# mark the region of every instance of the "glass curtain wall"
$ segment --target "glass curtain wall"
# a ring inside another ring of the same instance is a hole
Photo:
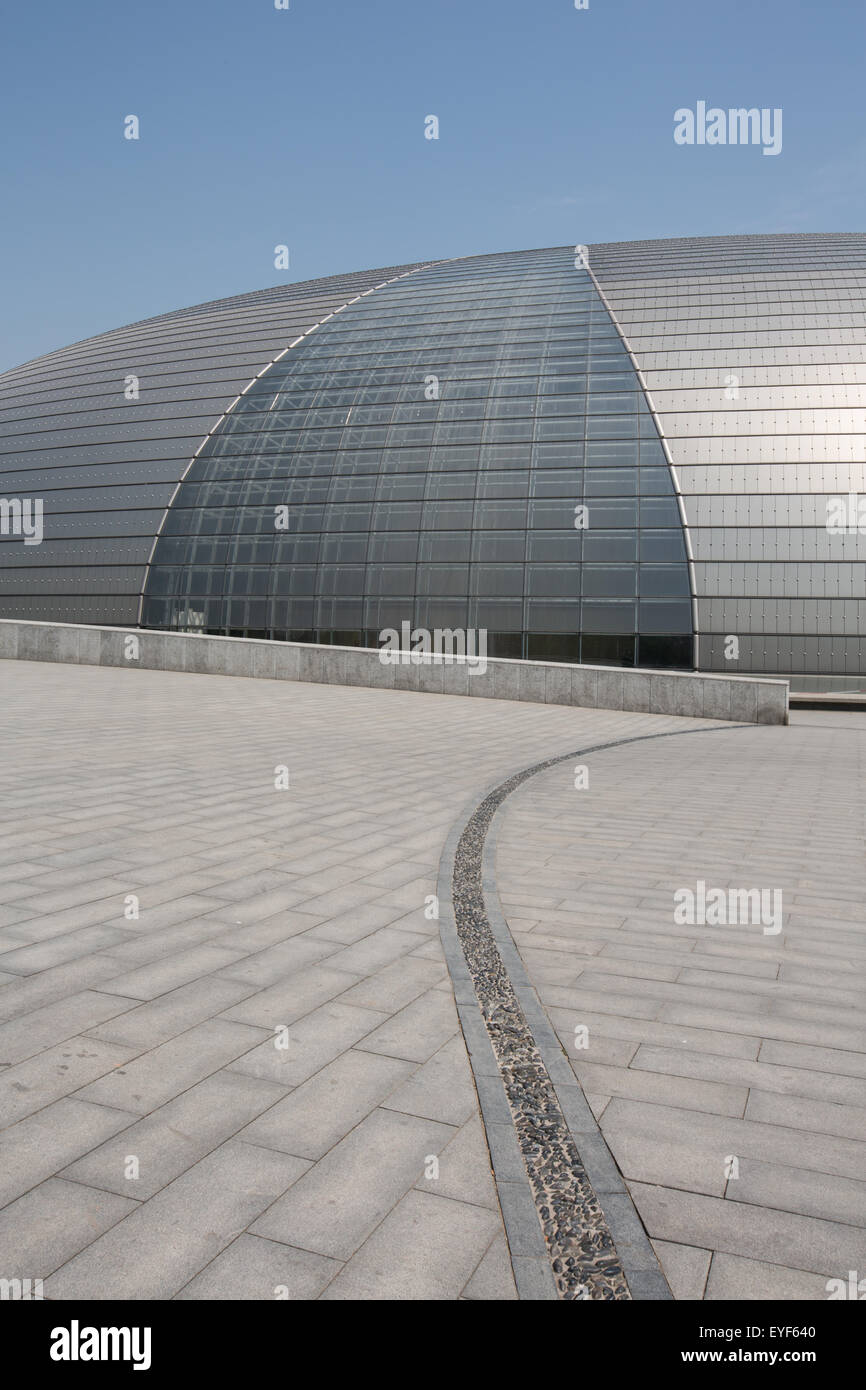
[[[657,431],[627,353],[588,275],[560,249],[450,261],[413,273],[360,299],[311,332],[243,395],[192,463],[166,519],[150,566],[143,616],[145,626],[311,642],[377,646],[386,627],[486,629],[490,656],[689,668],[692,663],[692,622],[688,567],[676,496]]]

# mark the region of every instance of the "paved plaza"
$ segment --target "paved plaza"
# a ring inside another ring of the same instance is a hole
[[[827,1299],[826,1280],[866,1272],[866,906],[864,791],[866,714],[803,712],[788,729],[739,729],[723,737],[651,741],[600,752],[588,759],[590,789],[575,793],[570,766],[555,768],[534,778],[504,803],[498,844],[498,892],[521,955],[633,1197],[675,1296],[690,1299]],[[749,925],[676,925],[672,911],[673,893],[700,880],[719,888],[770,886],[781,891],[782,930]]]
[[[863,786],[866,714],[803,711],[785,728],[497,700],[179,673],[0,661],[0,1127],[0,1278],[42,1278],[48,1299],[513,1299],[520,1239],[491,1168],[476,1052],[468,1051],[457,1007],[467,1002],[446,963],[434,898],[447,842],[491,788],[527,766],[608,742],[618,745],[556,764],[514,788],[496,815],[489,897],[498,899],[534,989],[580,1082],[652,1244],[652,1257],[676,1298],[826,1298],[826,1280],[866,1268],[866,1031],[862,1011],[866,938]],[[758,886],[781,891],[782,926],[675,924],[673,894],[702,880],[718,888]]]

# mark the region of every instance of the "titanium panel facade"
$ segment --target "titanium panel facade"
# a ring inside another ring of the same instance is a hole
[[[866,659],[866,529],[827,530],[828,500],[866,495],[866,236],[794,234],[601,245],[590,248],[590,264],[641,369],[679,480],[696,570],[700,669],[775,672],[803,678],[796,683],[863,686]],[[726,641],[739,637],[739,661],[725,659]]]
[[[828,499],[866,496],[866,236],[797,234],[609,244],[589,247],[587,272],[567,247],[390,268],[253,293],[169,314],[77,344],[0,375],[0,486],[3,498],[43,498],[44,541],[27,547],[18,535],[0,535],[0,616],[203,630],[375,645],[386,626],[486,628],[491,655],[690,667],[694,648],[701,670],[792,674],[801,686],[862,686],[866,677],[866,533],[827,528]],[[123,395],[131,374],[140,381],[137,401]],[[577,506],[587,508],[588,528],[574,528]]]
[[[58,350],[0,375],[0,495],[7,499],[43,499],[44,540],[31,547],[12,534],[0,535],[0,616],[99,624],[136,624],[148,558],[167,506],[193,454],[237,394],[291,342],[349,299],[412,267],[393,267],[251,293],[166,314]],[[139,399],[126,399],[128,377],[138,377]]]

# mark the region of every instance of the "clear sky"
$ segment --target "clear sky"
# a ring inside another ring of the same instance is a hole
[[[3,17],[0,91],[2,296],[0,369],[104,330],[176,308],[287,281],[424,259],[578,242],[774,231],[862,231],[866,222],[866,5],[860,0],[589,0],[589,9],[576,11],[573,0],[294,0],[280,12],[271,0],[29,0],[12,0]],[[783,108],[783,147],[775,157],[754,146],[678,146],[673,139],[674,111],[707,106]],[[290,247],[289,271],[274,269],[274,246]],[[128,114],[140,119],[140,140],[123,138]],[[439,140],[424,139],[427,115],[440,119]]]

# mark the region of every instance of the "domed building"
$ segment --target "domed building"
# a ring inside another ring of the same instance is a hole
[[[476,256],[376,270],[259,291],[167,314],[59,350],[0,375],[0,455],[3,533],[0,537],[0,617],[181,630],[376,647],[387,628],[485,630],[489,656],[788,676],[802,689],[864,689],[866,671],[866,402],[866,236],[795,234],[633,242]],[[41,502],[41,541],[23,544],[14,508]]]

